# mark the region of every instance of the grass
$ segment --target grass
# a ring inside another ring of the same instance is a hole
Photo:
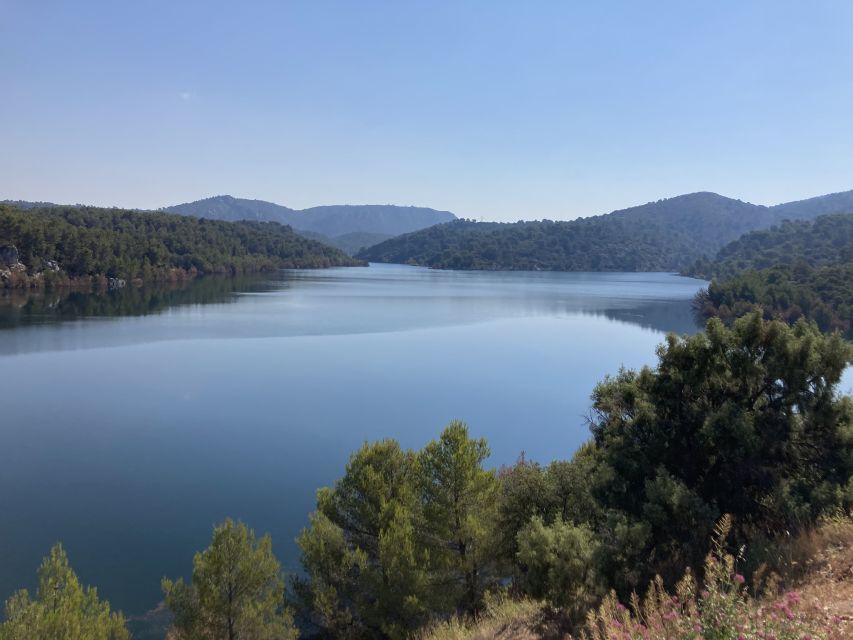
[[[757,588],[748,590],[737,570],[738,559],[725,552],[724,543],[730,522],[723,521],[705,567],[705,579],[700,586],[689,571],[673,592],[668,592],[660,581],[653,583],[643,600],[635,596],[626,607],[612,595],[588,614],[588,623],[580,637],[592,640],[851,640],[853,636],[853,513],[824,518],[815,528],[799,536],[781,539],[766,547],[766,562],[758,573]],[[515,600],[500,594],[489,598],[485,610],[476,620],[460,618],[435,623],[415,636],[413,640],[568,640],[570,636],[561,632],[555,621],[561,617],[543,603],[527,599]]]
[[[527,599],[514,599],[501,594],[488,597],[485,609],[476,619],[461,617],[455,617],[447,621],[436,622],[414,636],[414,640],[536,640],[543,638],[562,638],[556,631],[549,628],[549,618],[545,605],[538,601]]]

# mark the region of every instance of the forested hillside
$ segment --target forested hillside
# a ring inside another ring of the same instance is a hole
[[[354,265],[359,263],[338,250],[300,236],[288,227],[273,223],[246,222],[234,223],[199,219],[163,213],[142,213],[128,210],[85,207],[57,207],[22,210],[0,204],[0,246],[2,250],[0,272],[5,287],[57,284],[100,278],[151,281],[190,277],[197,274],[250,272],[282,267],[303,268]]]
[[[685,269],[701,257],[714,254],[727,243],[752,230],[768,227],[784,218],[813,217],[816,208],[811,200],[775,207],[759,206],[705,192],[667,199],[599,216],[566,222],[538,221],[507,224],[461,221],[434,227],[389,240],[360,252],[358,256],[371,261],[415,264],[437,268],[459,269],[603,271],[661,271]]]
[[[780,225],[746,234],[722,248],[712,260],[703,259],[695,264],[689,271],[693,275],[709,279],[730,277],[749,269],[763,269],[775,266],[796,264],[802,262],[812,267],[819,267],[836,263],[853,261],[853,213],[820,216],[813,220],[785,221]]]
[[[690,271],[695,275],[714,279],[710,286],[696,297],[696,309],[701,318],[718,317],[728,321],[760,307],[767,318],[776,317],[792,323],[802,316],[814,320],[823,331],[840,330],[853,338],[853,214],[819,216],[813,221],[789,221],[770,229],[752,232],[724,247],[712,261],[700,260]]]

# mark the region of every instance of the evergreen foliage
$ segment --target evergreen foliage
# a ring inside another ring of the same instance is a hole
[[[690,269],[692,274],[715,278],[708,288],[697,295],[694,305],[697,315],[702,318],[718,317],[728,322],[760,308],[766,318],[779,318],[791,323],[801,318],[813,319],[823,331],[838,330],[853,338],[853,214],[821,216],[813,221],[788,221],[777,227],[747,234],[720,250],[714,261],[700,260]]]
[[[718,320],[710,320],[704,333],[690,337],[669,336],[658,352],[658,366],[608,377],[594,389],[590,441],[570,459],[542,467],[523,458],[494,476],[482,467],[489,450],[483,440],[471,440],[464,425],[455,422],[419,453],[402,451],[394,440],[364,446],[351,460],[341,481],[318,494],[318,510],[299,539],[307,578],[296,583],[303,603],[332,637],[402,638],[431,618],[481,610],[485,592],[511,576],[514,592],[546,600],[576,622],[611,589],[625,597],[660,575],[656,594],[676,582],[687,566],[702,574],[702,560],[717,521],[731,513],[732,544],[746,549],[745,569],[750,568],[752,548],[765,554],[768,539],[808,529],[825,513],[853,507],[853,399],[836,394],[841,374],[853,358],[853,348],[838,335],[823,335],[814,324],[801,321],[792,326],[751,314],[728,327]],[[706,584],[717,585],[724,578],[714,573]]]
[[[500,555],[512,568],[519,550],[517,538],[520,532],[533,518],[537,518],[547,526],[556,523],[596,523],[600,517],[599,509],[592,492],[592,474],[595,468],[597,451],[590,442],[579,449],[571,460],[556,460],[544,467],[521,456],[515,465],[502,468],[498,473],[500,492],[498,500],[497,531]],[[524,563],[515,568],[524,572]]]
[[[656,573],[674,579],[684,566],[698,566],[715,521],[728,512],[736,519],[735,539],[743,543],[769,533],[797,532],[828,510],[853,507],[853,403],[849,397],[837,397],[836,387],[846,366],[853,360],[853,349],[837,335],[823,336],[814,325],[801,321],[792,327],[778,321],[765,321],[756,313],[738,320],[728,329],[717,319],[709,321],[706,332],[692,337],[668,336],[667,343],[659,348],[657,368],[622,372],[598,385],[593,394],[592,432],[599,457],[593,492],[608,517],[599,527],[606,563],[601,568],[609,583],[625,592],[642,585]]]
[[[690,273],[699,277],[723,279],[734,277],[745,271],[766,269],[774,267],[804,265],[815,268],[844,263],[853,263],[853,213],[821,216],[811,221],[806,220],[786,221],[769,229],[759,230],[746,234],[722,248],[712,261],[699,261],[691,267]]]
[[[19,591],[6,602],[6,620],[0,624],[0,640],[108,640],[126,640],[130,637],[125,626],[125,620],[121,614],[112,612],[108,602],[99,599],[95,588],[82,586],[70,565],[66,554],[61,545],[57,544],[51,550],[49,556],[44,559],[38,571],[39,583],[36,597],[32,598],[26,590]]]
[[[279,562],[272,553],[271,538],[267,535],[260,539],[244,524],[229,520],[214,528],[211,546],[194,556],[191,584],[187,584],[181,579],[174,581],[165,578],[162,583],[166,605],[174,615],[174,633],[176,640],[286,640],[298,637],[290,612],[284,605],[284,583]]]
[[[805,205],[786,209],[784,217],[776,207],[762,207],[710,193],[695,193],[650,203],[604,215],[564,222],[542,221],[507,223],[480,223],[462,220],[432,227],[385,241],[360,252],[356,256],[375,262],[405,263],[445,269],[592,271],[681,271],[703,256],[710,255],[745,233],[781,222],[785,218],[814,217],[813,208]]]
[[[319,489],[317,497],[317,510],[310,517],[310,526],[302,532],[297,540],[302,552],[302,560],[308,579],[295,579],[295,591],[317,624],[338,638],[405,637],[407,631],[426,620],[431,608],[429,587],[426,582],[428,556],[422,545],[416,544],[416,532],[419,528],[420,511],[416,493],[417,461],[415,453],[402,450],[396,441],[388,440],[364,446],[350,458],[344,475],[333,488]]]
[[[767,319],[777,318],[793,324],[802,317],[814,321],[821,330],[829,332],[837,330],[853,340],[853,262],[813,268],[801,263],[793,267],[783,266],[767,269],[746,271],[730,279],[712,281],[708,288],[699,292],[694,301],[695,313],[701,318],[717,317],[727,322],[757,310]]]
[[[178,279],[197,274],[225,273],[231,274],[280,268],[310,268],[361,264],[338,250],[300,236],[287,227],[275,223],[214,221],[164,213],[145,213],[127,210],[86,207],[54,207],[22,211],[0,204],[0,246],[9,245],[16,247],[21,261],[27,269],[26,278],[20,278],[20,285],[57,284],[80,278],[116,278],[145,281]],[[59,271],[52,270],[50,260],[58,264]]]
[[[602,590],[595,563],[597,546],[595,535],[587,524],[577,525],[561,520],[546,526],[540,517],[534,516],[518,533],[518,561],[526,569],[518,585],[527,595],[547,601],[553,605],[565,609],[571,617],[577,618],[584,615],[602,594]]]
[[[344,476],[332,487],[318,491],[317,510],[298,540],[307,577],[295,581],[295,590],[317,624],[337,638],[403,638],[433,615],[475,610],[480,604],[485,590],[495,578],[496,561],[491,542],[497,484],[495,474],[482,468],[489,451],[484,441],[470,439],[465,424],[452,421],[439,438],[419,452],[404,451],[392,440],[364,445],[349,461]]]

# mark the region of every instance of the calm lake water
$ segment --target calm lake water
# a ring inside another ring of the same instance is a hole
[[[654,349],[667,331],[694,332],[689,301],[704,282],[666,274],[449,272],[376,264],[368,268],[292,272],[239,280],[202,280],[183,290],[128,290],[105,296],[77,295],[0,299],[0,366],[3,372],[2,446],[0,456],[0,599],[35,582],[35,568],[54,542],[62,540],[80,577],[127,614],[140,614],[158,604],[160,577],[188,574],[193,553],[208,543],[212,525],[231,515],[273,536],[276,552],[289,570],[299,567],[293,540],[313,506],[315,489],[338,478],[351,451],[365,441],[393,436],[409,447],[421,447],[454,418],[466,419],[473,434],[489,439],[493,466],[512,463],[522,451],[539,462],[568,457],[589,436],[585,421],[593,385],[609,373],[654,362]]]

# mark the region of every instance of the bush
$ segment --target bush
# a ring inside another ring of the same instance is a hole
[[[553,606],[561,608],[573,619],[580,618],[601,595],[596,569],[593,562],[596,548],[594,533],[586,525],[574,525],[561,520],[548,526],[537,516],[518,534],[518,561],[526,570],[523,574],[521,587],[532,597],[546,600]]]
[[[730,329],[717,320],[710,320],[705,333],[690,337],[668,336],[667,343],[659,348],[657,368],[623,372],[595,387],[592,431],[600,462],[594,473],[594,493],[606,517],[597,531],[602,539],[606,578],[624,595],[659,572],[667,582],[675,581],[684,567],[699,565],[715,521],[724,513],[732,513],[738,526],[734,537],[739,545],[754,539],[808,528],[825,512],[853,505],[853,401],[837,395],[836,387],[853,351],[838,335],[825,336],[813,325],[800,320],[794,327],[753,314],[736,321]],[[634,528],[637,535],[623,535]]]
[[[731,518],[725,515],[718,525],[711,553],[706,558],[704,568],[704,583],[700,591],[692,573],[688,571],[678,584],[673,594],[668,593],[660,576],[654,580],[642,602],[634,594],[629,607],[623,606],[612,592],[599,608],[590,612],[583,637],[590,640],[801,640],[838,638],[831,628],[814,628],[799,611],[800,595],[791,591],[772,601],[758,601],[751,597],[745,585],[745,578],[736,571],[735,558],[725,552],[725,543],[731,527]]]

